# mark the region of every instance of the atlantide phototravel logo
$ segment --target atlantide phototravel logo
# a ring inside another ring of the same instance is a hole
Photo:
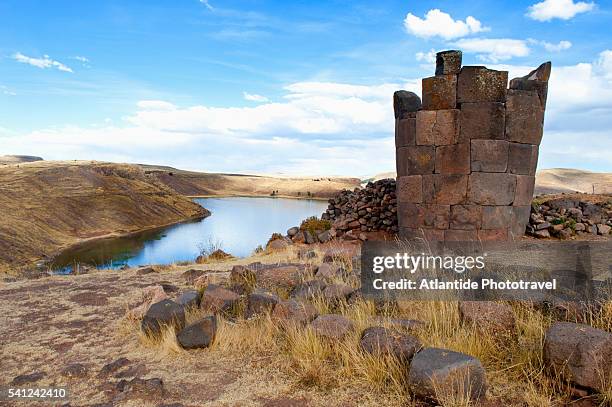
[[[577,301],[612,298],[612,278],[610,272],[612,265],[611,245],[606,242],[572,242],[553,245],[531,243],[508,243],[450,242],[441,243],[421,242],[367,242],[362,249],[361,277],[363,294],[372,297],[397,297],[405,299],[442,300],[449,299],[490,300],[501,299],[524,300],[552,300],[557,299]]]

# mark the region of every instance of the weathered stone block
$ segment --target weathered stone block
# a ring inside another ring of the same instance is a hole
[[[505,137],[505,106],[503,103],[489,102],[477,102],[475,103],[465,103],[461,104],[460,115],[460,142],[466,142],[472,139],[494,139],[503,140]]]
[[[446,75],[451,74],[455,75],[459,73],[461,69],[462,59],[462,52],[458,50],[449,50],[436,53],[436,66],[435,75]]]
[[[513,202],[516,186],[516,180],[514,175],[503,173],[473,173],[469,176],[468,195],[469,202],[484,205],[509,205]]]
[[[525,175],[516,175],[516,187],[515,198],[513,204],[517,206],[530,205],[532,201],[533,197],[534,188],[535,182],[535,176]]]
[[[412,117],[414,117],[414,113],[418,111],[421,107],[421,101],[418,95],[409,91],[401,90],[395,92],[393,98],[394,109],[395,119],[402,119]]]
[[[482,229],[478,230],[478,241],[508,241],[508,231],[507,227],[502,229]]]
[[[477,230],[467,230],[449,229],[444,231],[444,241],[473,241],[477,240]]]
[[[506,172],[508,161],[508,142],[501,140],[471,140],[471,170],[479,172]]]
[[[428,204],[419,205],[419,220],[420,224],[419,227],[441,229],[448,229],[449,225],[450,209],[450,205]]]
[[[414,203],[404,202],[398,202],[398,214],[399,226],[403,228],[409,228],[416,229],[421,226],[420,212],[418,204]]]
[[[451,209],[450,229],[473,230],[481,228],[482,206],[478,205],[453,205]]]
[[[416,118],[409,118],[407,119],[397,119],[395,127],[395,142],[396,148],[410,146],[414,146],[416,143]]]
[[[435,156],[435,172],[441,174],[470,174],[470,145],[467,143],[462,143],[460,144],[455,144],[436,147]]]
[[[402,147],[396,150],[396,159],[397,175],[400,176],[410,175],[429,174],[434,172],[434,146],[416,146],[414,147]]]
[[[508,80],[508,72],[492,70],[482,66],[467,66],[462,68],[458,76],[457,83],[457,103],[482,102],[505,102],[506,98],[506,91]]]
[[[459,121],[459,110],[455,109],[450,109],[446,110],[440,110],[436,111],[436,121],[434,129],[434,142],[435,146],[454,144],[459,142],[459,134],[460,130]]]
[[[423,239],[427,241],[444,241],[444,234],[445,230],[441,229],[424,229],[426,228],[422,229]]]
[[[396,193],[398,202],[419,203],[423,202],[422,175],[413,175],[411,176],[402,176],[397,178],[396,187]]]
[[[551,71],[551,62],[547,62],[542,64],[536,69],[523,77],[511,79],[509,89],[536,91],[537,92],[541,102],[541,106],[545,109],[547,97],[548,83]]]
[[[417,112],[416,121],[416,145],[434,145],[434,131],[436,124],[436,118],[437,114],[436,111],[430,110],[424,110]]]
[[[445,145],[457,143],[459,140],[459,110],[455,109],[445,109],[447,110],[427,111],[421,111],[417,113],[416,130],[416,145]]]
[[[423,200],[427,203],[435,203],[447,205],[461,204],[466,202],[467,191],[468,175],[455,175],[436,174],[432,175],[423,176]]]
[[[508,206],[482,206],[482,229],[486,229],[493,230],[497,229],[506,228],[510,225],[510,223],[512,216],[512,207]]]
[[[538,146],[536,145],[517,143],[509,143],[508,162],[508,172],[515,174],[526,175],[535,175],[538,159]]]
[[[515,142],[535,145],[539,145],[543,134],[543,128],[544,112],[541,106],[538,94],[534,91],[512,90],[508,90],[506,108],[506,140]]]
[[[457,75],[442,75],[422,79],[422,89],[423,101],[422,108],[426,110],[455,109],[457,101]]]
[[[524,236],[527,223],[528,223],[531,209],[531,205],[527,205],[523,206],[512,206],[511,213],[512,214],[511,219],[510,225],[509,232],[512,238],[517,239]]]

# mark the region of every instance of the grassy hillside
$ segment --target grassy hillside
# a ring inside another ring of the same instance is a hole
[[[352,189],[360,185],[359,178],[319,177],[276,177],[253,175],[206,173],[186,171],[168,167],[141,165],[147,175],[153,176],[158,180],[181,194],[189,196],[269,196],[276,190],[276,195],[286,197],[310,197],[322,199],[330,198],[343,189]]]
[[[0,269],[0,273],[50,257],[65,248],[88,239],[121,234],[162,226],[193,218],[204,217],[209,213],[190,200],[148,176],[137,166],[91,162],[55,162],[40,161],[36,162],[0,166]]]

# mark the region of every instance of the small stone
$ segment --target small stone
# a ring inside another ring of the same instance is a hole
[[[322,232],[317,235],[317,238],[320,243],[325,243],[331,240],[332,236],[330,230],[327,230]]]
[[[164,388],[162,379],[158,378],[143,379],[137,377],[130,380],[121,380],[117,385],[118,390],[122,392],[125,396],[130,397],[149,399],[160,399],[164,394]]]
[[[183,306],[178,304],[173,301],[166,299],[152,305],[151,306],[144,316],[141,323],[141,327],[144,332],[151,335],[159,335],[164,326],[172,326],[176,329],[181,329],[185,323],[185,314]]]
[[[289,265],[287,266],[280,266],[268,267],[256,270],[256,279],[259,286],[267,288],[278,288],[293,289],[300,281],[300,272],[297,266]]]
[[[239,300],[239,295],[234,292],[213,284],[209,284],[202,295],[200,308],[216,313],[223,312],[230,312],[237,304]]]
[[[319,266],[316,274],[316,278],[329,279],[338,278],[343,276],[343,270],[341,266],[331,263],[324,263]]]
[[[471,140],[471,172],[506,172],[508,164],[508,142],[501,140]]]
[[[609,226],[604,224],[597,224],[597,233],[600,235],[606,236],[610,234],[610,232],[612,229],[612,227]]]
[[[549,238],[550,236],[550,234],[548,230],[537,230],[533,233],[534,237],[541,238]]]
[[[271,316],[273,320],[285,324],[292,324],[305,325],[314,319],[318,314],[316,308],[311,304],[307,302],[302,302],[292,299],[284,301],[279,301],[274,308]]]
[[[375,326],[364,330],[361,337],[360,344],[363,350],[372,354],[387,354],[392,355],[401,360],[409,361],[422,346],[421,342],[414,336],[401,333],[395,330],[389,329],[379,326]]]
[[[198,291],[192,290],[187,290],[178,297],[176,302],[186,308],[190,307],[195,308],[199,307],[200,303],[200,296]]]
[[[131,363],[130,360],[124,357],[118,359],[103,366],[99,373],[99,377],[105,377],[111,375],[127,366]]]
[[[436,53],[436,66],[435,75],[446,75],[451,74],[455,75],[459,73],[461,69],[462,59],[462,52],[458,50],[449,50]]]
[[[345,284],[333,284],[327,286],[322,293],[325,299],[332,303],[344,300],[352,293],[355,291],[353,288]]]
[[[423,98],[422,109],[427,110],[455,109],[457,101],[457,75],[441,75],[422,79],[422,92]]]
[[[258,315],[263,315],[267,313],[271,313],[275,306],[279,302],[279,298],[275,295],[264,290],[256,289],[253,293],[249,294],[247,301],[247,307],[245,311],[245,318],[249,319]]]
[[[411,113],[417,112],[421,107],[421,101],[418,95],[409,91],[402,90],[394,92],[393,101],[395,117],[397,119],[403,119],[409,117]]]
[[[200,277],[206,274],[208,272],[205,270],[195,269],[191,269],[186,271],[182,274],[182,276],[185,280],[187,284],[194,284],[195,280]]]
[[[136,272],[137,275],[145,275],[155,273],[159,271],[154,267],[144,267],[139,269]]]
[[[436,348],[426,348],[415,355],[412,360],[408,377],[408,383],[414,395],[422,399],[432,399],[442,403],[445,399],[458,400],[477,400],[485,396],[487,385],[485,371],[480,361],[472,356],[449,350]]]
[[[217,330],[217,321],[215,316],[207,316],[194,323],[183,328],[177,335],[177,339],[181,346],[186,349],[204,348],[210,346],[213,342],[215,338]]]
[[[578,385],[600,391],[604,391],[608,378],[605,373],[610,374],[609,368],[612,364],[612,333],[595,328],[588,325],[565,322],[555,322],[546,333],[544,345],[544,362],[557,373]]]
[[[318,335],[327,339],[336,340],[341,340],[352,331],[354,330],[354,324],[347,318],[341,315],[329,314],[318,316],[311,324],[313,331]]]

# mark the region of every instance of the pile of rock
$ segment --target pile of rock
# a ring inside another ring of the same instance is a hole
[[[539,238],[545,238],[554,237],[562,239],[567,239],[573,236],[587,234],[609,236],[612,229],[612,200],[601,203],[592,203],[583,201],[577,198],[561,198],[547,201],[540,204],[536,200],[532,206],[530,221],[527,227],[527,234]]]
[[[374,182],[369,182],[364,188],[351,191],[345,190],[330,200],[328,208],[321,218],[333,222],[332,229],[338,237],[348,234],[358,236],[360,232],[384,231],[396,233],[398,229],[397,219],[396,180],[392,179],[385,179]]]

